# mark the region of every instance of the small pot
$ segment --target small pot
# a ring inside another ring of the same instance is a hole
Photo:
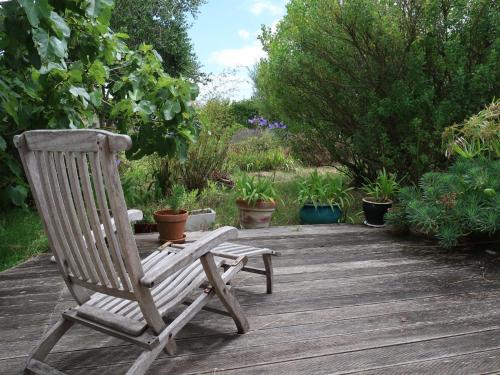
[[[134,233],[136,234],[151,233],[156,232],[158,231],[157,226],[157,224],[151,223],[135,223],[134,226]]]
[[[181,210],[176,215],[172,210],[167,209],[156,211],[153,215],[158,227],[159,235],[159,241],[164,242],[170,241],[175,242],[182,241],[184,238],[184,232],[186,223],[188,216],[187,211]]]
[[[195,231],[200,231],[207,230],[213,226],[215,222],[216,218],[216,212],[210,208],[201,209],[190,211],[189,214],[186,225],[186,230],[190,232]]]
[[[316,207],[312,204],[304,204],[299,212],[300,224],[331,224],[338,223],[342,217],[342,210],[337,206],[333,206],[333,208],[329,205],[317,205]]]
[[[385,222],[384,217],[388,210],[388,209],[392,207],[393,201],[381,202],[375,202],[370,200],[370,198],[362,198],[363,206],[363,210],[365,215],[365,219],[364,224],[368,226],[375,227],[385,227]]]
[[[239,209],[239,220],[241,228],[246,229],[268,228],[270,224],[273,212],[275,211],[276,206],[276,202],[272,201],[259,201],[254,205],[250,206],[247,202],[241,199],[237,199],[236,203]]]

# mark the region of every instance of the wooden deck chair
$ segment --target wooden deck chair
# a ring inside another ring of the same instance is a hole
[[[116,154],[129,148],[131,143],[130,137],[99,130],[39,130],[26,132],[14,138],[14,142],[19,151],[24,168],[59,270],[78,306],[64,311],[60,320],[48,330],[40,342],[29,355],[25,370],[37,373],[62,374],[43,361],[58,341],[75,322],[138,345],[144,350],[129,369],[127,374],[143,374],[162,350],[172,355],[175,351],[175,335],[202,309],[222,313],[232,317],[240,334],[248,331],[249,325],[229,283],[240,270],[266,274],[268,294],[272,291],[272,250],[233,244],[225,242],[237,237],[237,229],[230,227],[221,228],[184,247],[163,246],[141,261],[128,217],[117,167]],[[247,256],[263,255],[265,269],[246,267]],[[169,325],[164,321],[165,315],[181,304],[188,305]],[[211,308],[206,305],[216,294],[227,311]]]

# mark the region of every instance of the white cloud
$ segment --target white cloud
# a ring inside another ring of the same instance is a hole
[[[209,99],[218,98],[235,100],[239,100],[252,97],[254,86],[252,81],[248,75],[248,71],[244,69],[227,69],[222,72],[223,73],[210,75],[210,81],[204,85],[200,85],[200,93],[196,101],[200,105],[206,103]]]
[[[251,34],[250,32],[244,29],[240,29],[238,32],[239,37],[245,40],[248,40],[250,38]]]
[[[225,49],[213,52],[209,58],[209,62],[217,64],[224,67],[234,68],[245,67],[250,67],[254,65],[262,58],[266,57],[266,53],[263,51],[260,43],[257,41],[252,44],[244,46],[240,48],[230,49]]]
[[[273,15],[282,15],[284,10],[282,6],[276,4],[269,0],[252,0],[252,2],[249,9],[254,14],[258,16],[265,12],[269,13]]]

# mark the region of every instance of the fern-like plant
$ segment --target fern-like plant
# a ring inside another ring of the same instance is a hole
[[[460,239],[473,234],[493,235],[499,231],[500,227],[500,159],[492,160],[486,157],[466,158],[461,157],[445,172],[431,172],[422,176],[418,188],[412,187],[403,187],[398,196],[398,203],[386,216],[386,222],[399,229],[409,227],[418,232],[431,236],[435,236],[443,247],[451,247],[457,244]]]

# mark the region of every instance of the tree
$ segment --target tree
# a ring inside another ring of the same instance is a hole
[[[334,161],[346,167],[360,182],[382,168],[405,175],[414,181],[430,168],[444,167],[445,159],[441,151],[441,134],[444,128],[460,121],[479,110],[500,92],[500,2],[493,0],[395,0],[338,0],[292,0],[287,7],[287,14],[279,24],[276,33],[264,28],[260,39],[269,56],[259,64],[256,76],[256,84],[259,98],[273,116],[281,118],[297,132],[319,135],[314,140],[328,149]]]
[[[199,64],[193,50],[187,31],[189,24],[187,18],[196,16],[199,7],[206,1],[204,0],[116,0],[116,5],[111,22],[111,26],[115,30],[129,34],[128,44],[131,48],[136,48],[143,43],[151,44],[163,59],[163,65],[166,71],[173,76],[185,76],[196,79],[200,79]]]
[[[1,2],[0,14],[0,203],[11,202],[21,206],[27,194],[27,187],[12,144],[12,136],[26,130],[45,128],[74,128],[97,127],[110,129],[131,135],[135,144],[129,155],[135,157],[156,152],[161,156],[174,153],[177,149],[185,152],[187,143],[192,139],[194,110],[192,103],[198,92],[197,86],[183,80],[170,77],[163,69],[161,58],[150,46],[143,44],[136,50],[129,49],[124,42],[125,34],[115,33],[108,27],[113,4],[111,0],[75,0],[71,1],[27,0]]]

